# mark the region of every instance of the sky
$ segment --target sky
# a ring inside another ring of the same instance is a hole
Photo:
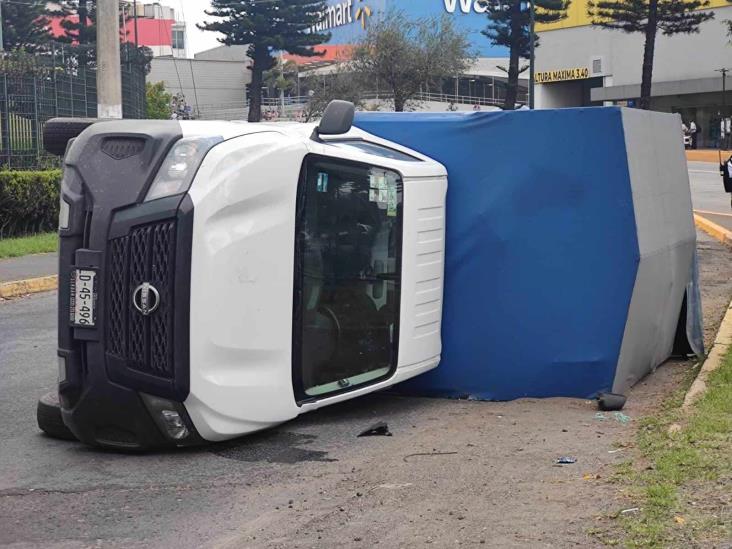
[[[210,2],[207,0],[160,0],[160,4],[169,6],[175,9],[178,18],[186,22],[189,44],[188,53],[191,57],[196,53],[221,45],[216,40],[217,33],[202,31],[196,27],[196,23],[202,23],[207,17],[203,11],[210,7]]]

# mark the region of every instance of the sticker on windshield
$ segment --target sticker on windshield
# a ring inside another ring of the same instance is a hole
[[[317,179],[317,191],[322,193],[327,192],[328,188],[328,174],[324,172],[319,172]]]
[[[397,214],[397,207],[398,201],[397,190],[395,182],[390,181],[389,189],[386,191],[387,197],[387,217],[395,217]]]

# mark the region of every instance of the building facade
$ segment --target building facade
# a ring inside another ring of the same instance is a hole
[[[466,33],[471,44],[471,49],[476,58],[470,68],[459,78],[448,80],[437,86],[424,89],[418,98],[422,107],[432,110],[443,110],[451,104],[451,108],[461,110],[502,105],[506,92],[506,72],[508,52],[506,48],[493,45],[482,32],[488,25],[487,11],[489,7],[479,0],[328,0],[323,20],[314,30],[331,33],[331,38],[327,44],[315,48],[324,55],[314,58],[284,57],[296,61],[306,71],[327,75],[329,65],[348,58],[350,52],[349,47],[362,39],[370,25],[378,18],[396,14],[408,21],[443,16],[451,18],[456,27]],[[525,103],[527,98],[527,73],[523,73],[519,83],[519,104]],[[377,100],[379,91],[376,86],[371,92]]]
[[[124,40],[130,43],[148,47],[155,57],[165,57],[186,58],[188,54],[188,43],[185,22],[178,19],[176,12],[173,8],[157,3],[143,3],[142,1],[122,0],[120,6],[121,32]],[[61,37],[66,33],[62,23],[65,19],[78,24],[79,16],[73,13],[68,15],[51,17],[50,22],[51,33],[56,37]],[[61,7],[58,3],[48,3],[49,8],[60,11]]]
[[[539,28],[540,46],[536,51],[536,107],[541,108],[608,105],[636,106],[640,93],[644,36],[592,26],[587,14],[588,0],[573,0],[567,18],[560,22]],[[651,109],[679,113],[687,124],[693,120],[701,129],[700,146],[717,146],[720,117],[732,115],[732,93],[727,93],[725,115],[722,95],[723,79],[719,69],[732,67],[732,50],[723,20],[732,19],[732,4],[724,0],[711,0],[710,7],[715,14],[714,18],[702,24],[699,34],[664,36],[659,32],[656,41],[653,72]],[[726,89],[732,87],[730,78]]]

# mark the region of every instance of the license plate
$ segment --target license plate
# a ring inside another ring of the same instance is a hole
[[[71,272],[70,283],[70,322],[72,326],[90,328],[95,327],[96,321],[97,281],[97,271],[89,269],[73,269]]]

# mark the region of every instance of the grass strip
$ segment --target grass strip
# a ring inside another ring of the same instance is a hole
[[[0,259],[19,257],[32,254],[51,252],[57,251],[58,247],[58,234],[55,232],[50,232],[24,237],[0,239]]]

